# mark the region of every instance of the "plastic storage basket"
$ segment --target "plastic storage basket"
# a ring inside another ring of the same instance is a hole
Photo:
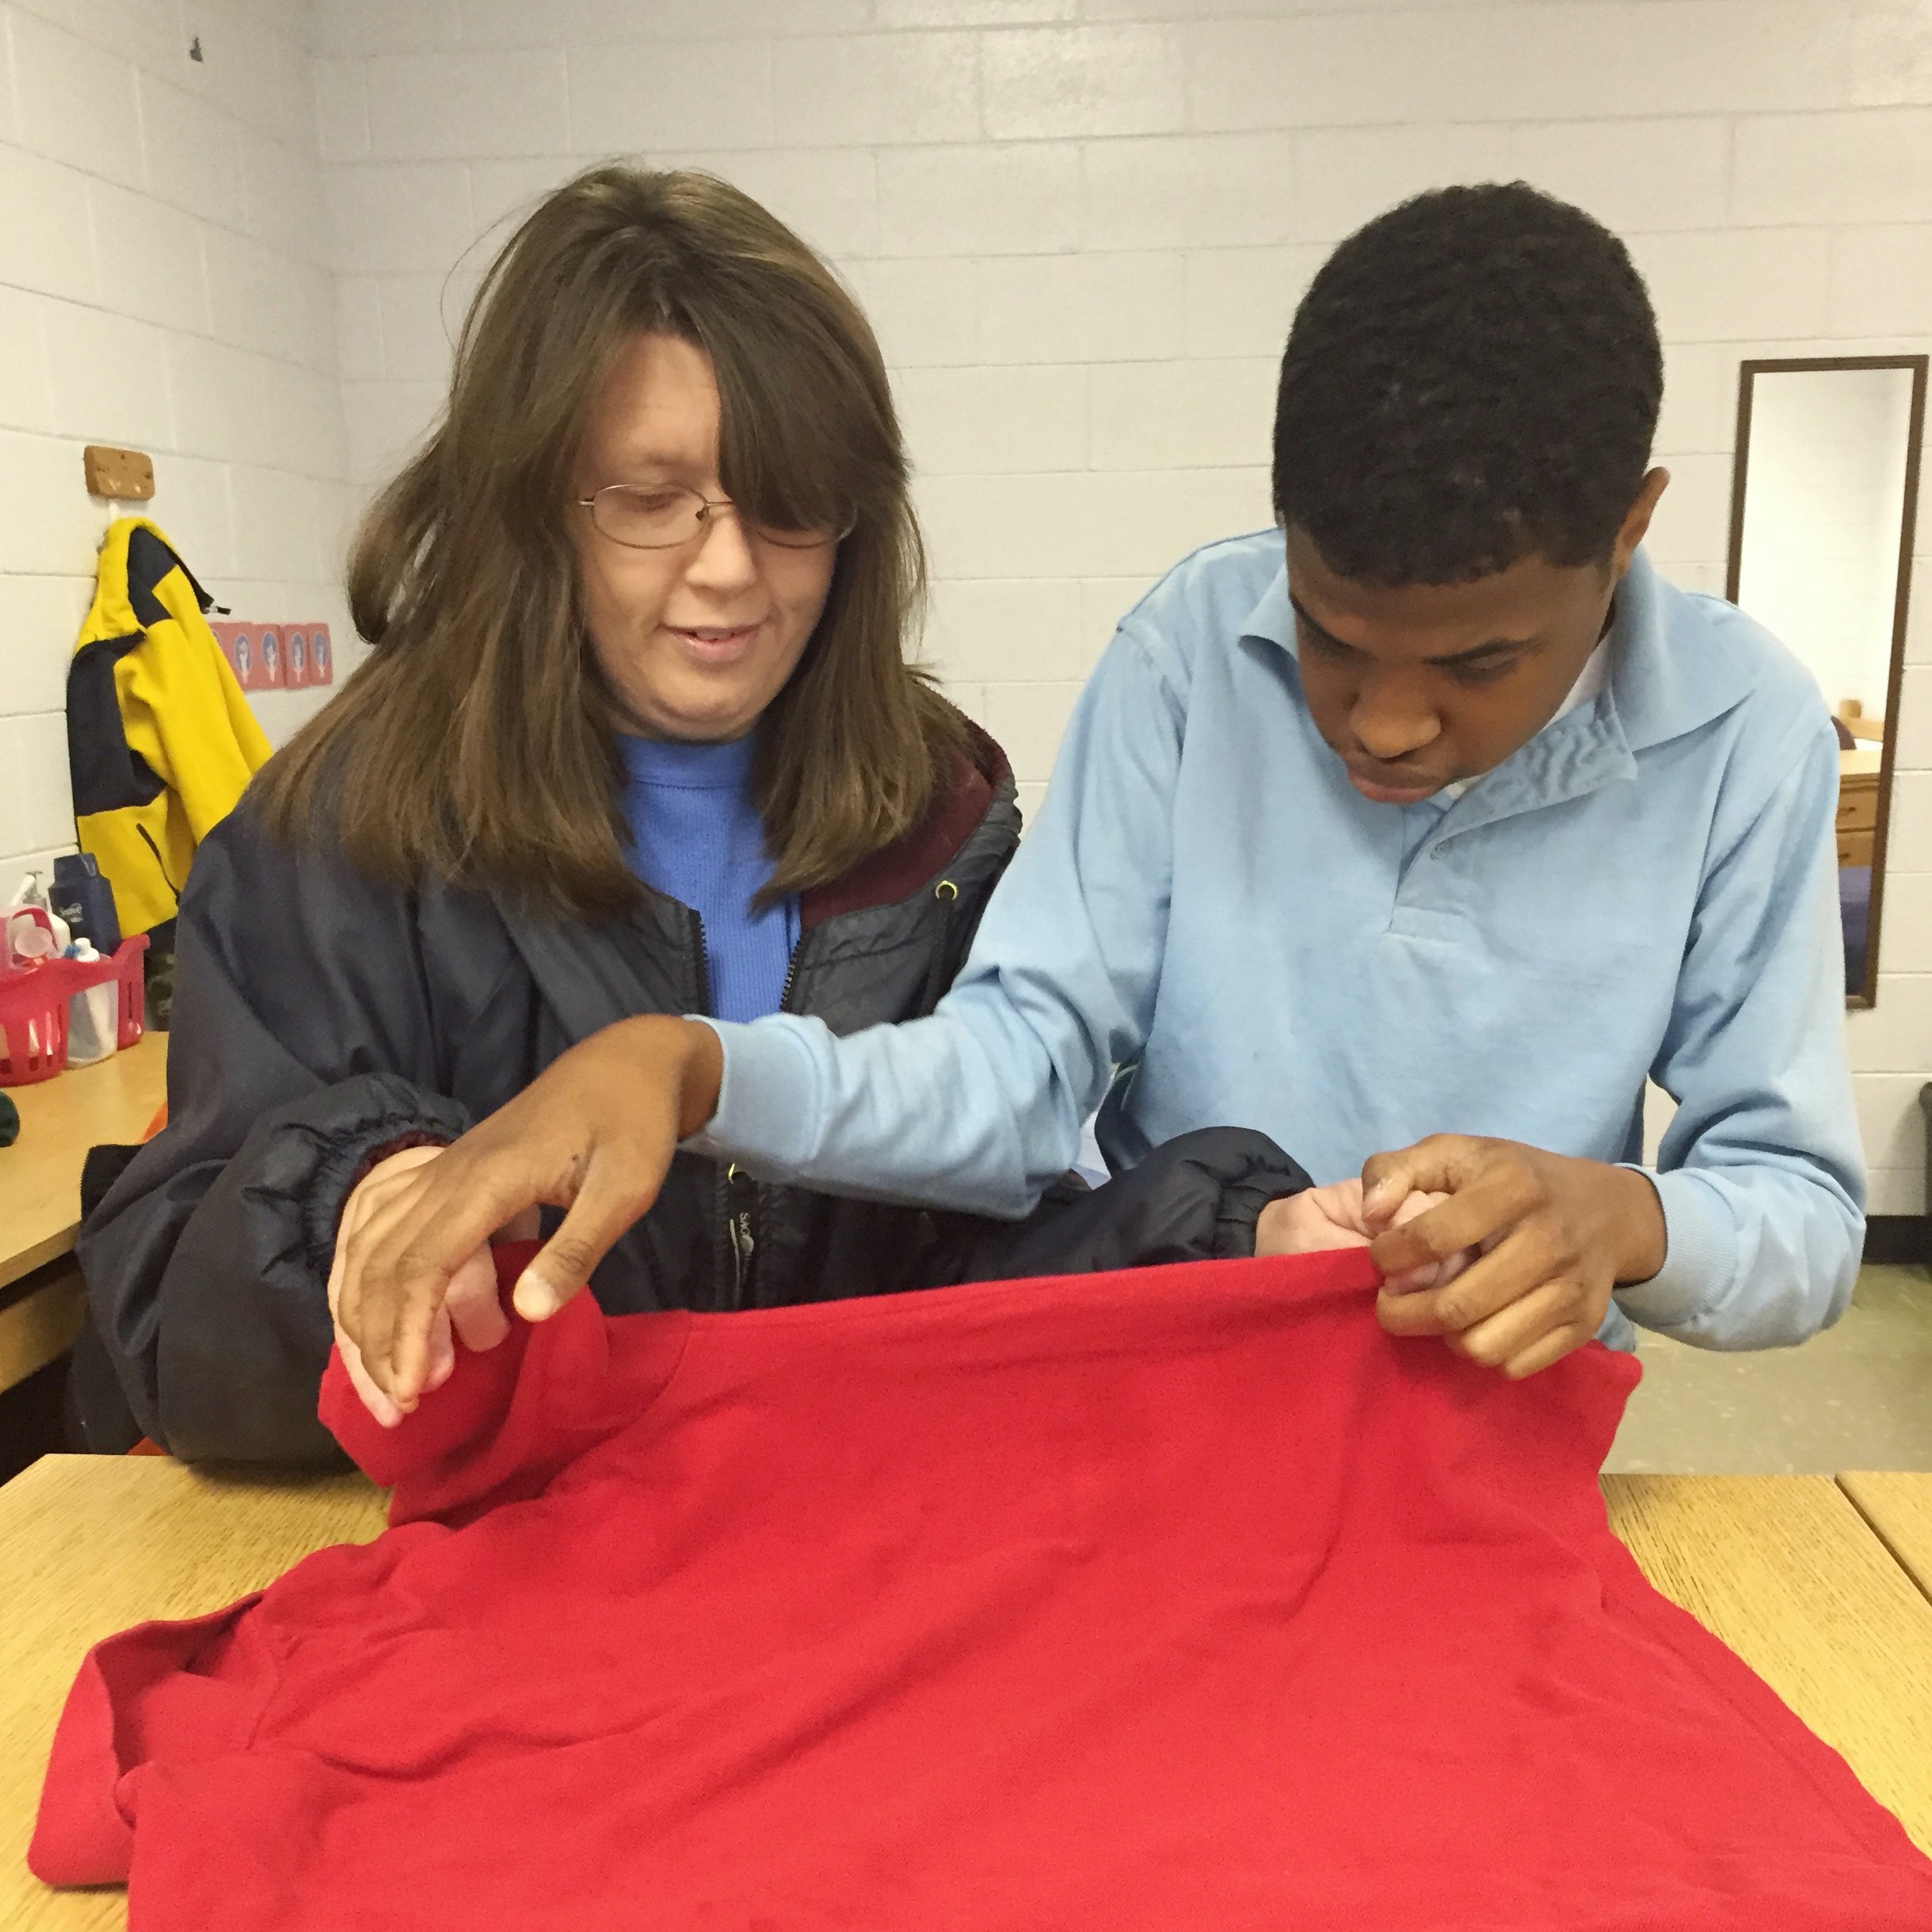
[[[50,1079],[64,1070],[67,1063],[69,1000],[75,993],[112,981],[118,985],[117,1048],[126,1049],[140,1038],[144,1031],[143,962],[149,939],[143,934],[124,940],[112,956],[89,963],[61,958],[24,971],[0,974],[0,1086],[21,1086]]]
[[[50,1079],[64,1069],[67,1060],[68,1000],[74,988],[63,960],[0,977],[0,1086],[20,1086]]]

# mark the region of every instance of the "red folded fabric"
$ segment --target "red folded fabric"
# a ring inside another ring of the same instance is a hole
[[[256,1599],[192,1624],[141,1625],[91,1653],[61,1721],[30,1860],[51,1883],[129,1882],[133,1932],[406,1927],[687,1932],[1290,1932],[1290,1928],[1868,1932],[1932,1926],[1932,1868],[1848,1772],[1736,1658],[1651,1589],[1607,1527],[1595,1477],[1638,1370],[1595,1345],[1521,1385],[1379,1330],[1360,1252],[961,1289],[732,1315],[604,1317],[587,1295],[458,1370],[398,1431],[376,1429],[332,1364],[322,1413],[354,1456],[396,1496],[384,1537],[311,1556]]]

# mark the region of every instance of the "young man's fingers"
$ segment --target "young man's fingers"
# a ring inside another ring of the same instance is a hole
[[[1371,1233],[1388,1225],[1409,1194],[1418,1192],[1448,1194],[1468,1181],[1488,1143],[1469,1136],[1435,1134],[1406,1148],[1374,1154],[1364,1163],[1361,1176],[1364,1213]]]
[[[1573,1324],[1581,1291],[1578,1284],[1566,1279],[1547,1281],[1488,1317],[1461,1330],[1458,1339],[1462,1354],[1482,1366],[1499,1367],[1540,1343],[1547,1335]]]
[[[543,1320],[555,1313],[585,1284],[610,1248],[651,1205],[669,1158],[642,1152],[629,1155],[613,1147],[596,1151],[559,1226],[520,1276],[512,1298],[516,1311],[528,1320]]]
[[[1563,1325],[1549,1332],[1502,1365],[1501,1371],[1508,1379],[1520,1380],[1542,1370],[1595,1339],[1595,1330],[1586,1323],[1578,1322]]]
[[[1395,1277],[1439,1263],[1466,1249],[1480,1248],[1511,1230],[1536,1204],[1539,1196],[1532,1176],[1507,1161],[1469,1172],[1461,1183],[1433,1206],[1399,1225],[1387,1226],[1375,1236],[1370,1252],[1385,1276]]]
[[[1405,1336],[1461,1334],[1539,1288],[1550,1278],[1550,1267],[1541,1243],[1520,1233],[1512,1235],[1442,1286],[1420,1292],[1392,1293],[1385,1288],[1378,1298],[1378,1317],[1388,1333]]]
[[[436,1322],[447,1319],[447,1305],[452,1286],[464,1268],[482,1264],[494,1271],[485,1236],[474,1233],[477,1221],[488,1225],[499,1218],[487,1209],[466,1203],[464,1210],[439,1217],[427,1209],[412,1233],[406,1226],[391,1277],[392,1286],[385,1305],[390,1317],[386,1349],[376,1360],[387,1372],[387,1386],[393,1398],[406,1410],[411,1409],[428,1385],[431,1339]],[[479,1333],[490,1332],[487,1315],[480,1315]]]

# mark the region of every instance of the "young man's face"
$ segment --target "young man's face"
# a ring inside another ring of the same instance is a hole
[[[1565,568],[1532,554],[1494,575],[1465,584],[1387,588],[1349,580],[1331,570],[1311,539],[1294,527],[1286,532],[1289,581],[1295,605],[1300,669],[1306,700],[1322,737],[1344,762],[1354,787],[1370,800],[1400,806],[1419,802],[1447,784],[1492,770],[1553,717],[1603,632],[1613,596],[1668,477],[1652,471],[1605,562]]]

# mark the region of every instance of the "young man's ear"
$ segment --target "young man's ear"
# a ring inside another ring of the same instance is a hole
[[[1627,570],[1635,550],[1644,539],[1659,501],[1671,480],[1668,471],[1659,466],[1648,471],[1615,539],[1612,559],[1614,578],[1619,580]]]

